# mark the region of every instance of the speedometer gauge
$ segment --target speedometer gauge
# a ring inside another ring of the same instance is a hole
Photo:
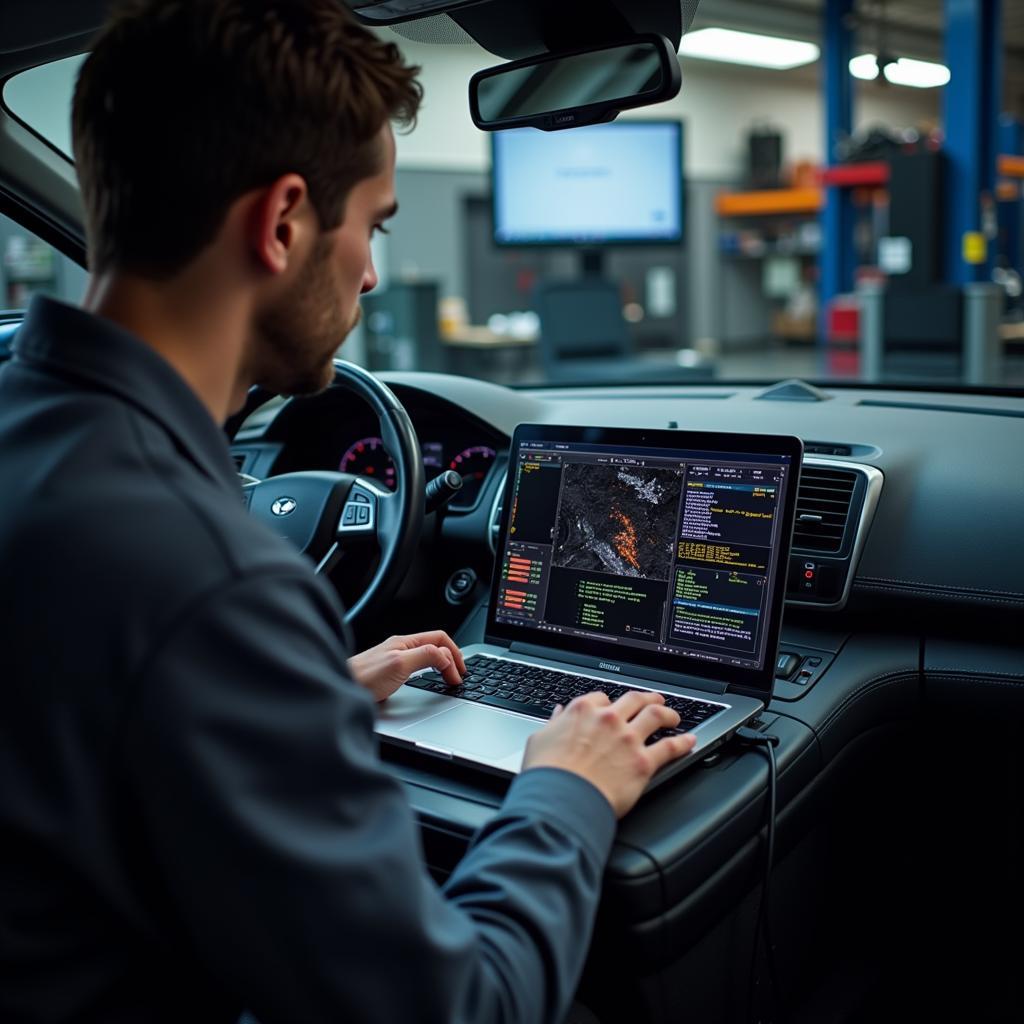
[[[382,439],[378,437],[367,437],[357,441],[348,448],[342,457],[339,466],[341,472],[357,475],[369,476],[379,481],[390,490],[394,491],[396,486],[396,470],[392,460],[384,448]]]
[[[483,482],[487,475],[496,456],[496,450],[486,446],[475,446],[463,450],[451,460],[449,468],[459,473],[463,480],[463,486],[456,499],[459,506],[469,506],[475,503]]]

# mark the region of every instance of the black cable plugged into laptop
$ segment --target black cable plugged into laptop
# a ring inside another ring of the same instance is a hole
[[[761,891],[755,920],[748,985],[746,1021],[754,1021],[753,1010],[757,957],[762,929],[764,934],[770,980],[775,997],[776,1019],[783,1019],[783,1005],[782,992],[775,961],[775,946],[771,930],[769,901],[769,885],[774,862],[775,833],[777,798],[777,763],[774,749],[780,741],[778,736],[762,733],[748,727],[740,727],[734,735],[742,744],[761,749],[766,753],[769,765],[768,794],[768,812],[766,832],[766,844]]]

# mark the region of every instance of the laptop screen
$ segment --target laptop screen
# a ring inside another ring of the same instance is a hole
[[[513,439],[487,631],[505,639],[581,652],[729,682],[747,682],[753,689],[770,692],[781,616],[801,446],[793,437],[531,426],[519,426]]]

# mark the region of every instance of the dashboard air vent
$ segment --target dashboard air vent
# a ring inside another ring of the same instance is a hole
[[[236,467],[236,471],[240,473],[244,470],[247,458],[246,453],[232,452],[232,459]]]
[[[850,456],[852,452],[851,446],[847,444],[833,444],[821,442],[805,442],[804,447],[805,454],[812,454],[834,456]]]
[[[841,548],[857,478],[856,472],[840,469],[806,466],[802,470],[796,505],[793,546],[802,550],[837,553]]]

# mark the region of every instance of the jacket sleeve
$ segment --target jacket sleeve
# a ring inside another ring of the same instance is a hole
[[[337,614],[316,580],[295,571],[233,581],[198,601],[161,642],[139,674],[120,749],[138,813],[188,944],[213,976],[264,1024],[331,1021],[556,1022],[567,1012],[588,947],[603,870],[616,825],[610,806],[596,788],[575,775],[555,769],[533,769],[515,780],[502,807],[480,833],[442,892],[425,871],[416,823],[399,783],[383,769],[375,749],[372,698],[349,678]]]

